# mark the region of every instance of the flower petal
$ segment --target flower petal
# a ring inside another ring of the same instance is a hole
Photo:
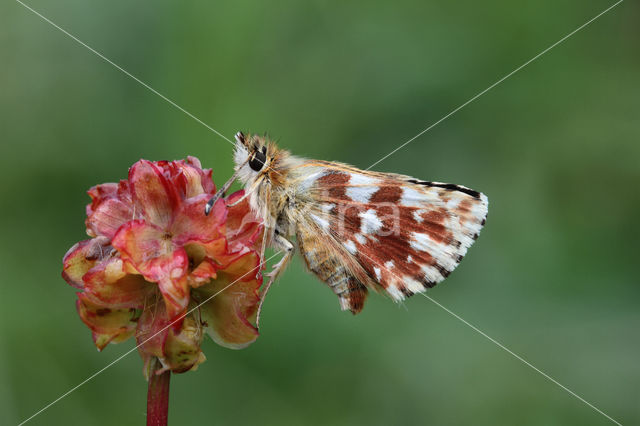
[[[179,279],[168,279],[158,282],[158,286],[163,296],[168,313],[169,316],[173,321],[179,318],[184,312],[189,302],[190,298],[187,276],[184,276]],[[173,324],[176,328],[180,326],[181,320]]]
[[[63,258],[63,269],[62,276],[71,286],[81,289],[85,286],[82,279],[85,274],[113,250],[109,243],[108,239],[103,237],[99,237],[77,243],[72,247],[68,251]]]
[[[188,283],[190,287],[198,287],[204,284],[209,282],[211,279],[216,277],[216,264],[210,259],[206,258],[188,275]]]
[[[187,156],[187,160],[180,160],[183,162],[197,169],[202,169],[202,166],[200,161],[197,157],[193,156]],[[204,172],[209,171],[211,170],[209,169],[207,170],[203,170]]]
[[[94,342],[100,351],[110,342],[125,340],[133,334],[137,324],[135,320],[136,311],[133,309],[114,309],[96,304],[85,293],[79,293],[76,305],[79,315],[82,320],[92,331]]]
[[[203,337],[203,331],[199,321],[191,315],[185,317],[180,327],[176,328],[171,325],[171,321],[165,308],[165,304],[159,299],[154,303],[144,310],[138,322],[136,337],[139,352],[146,367],[153,358],[158,358],[163,366],[163,370],[171,370],[175,373],[179,373],[194,369],[206,359],[199,348]],[[147,367],[143,371],[147,377],[150,373]]]
[[[123,308],[134,308],[143,309],[147,298],[157,287],[155,284],[148,282],[140,275],[129,274],[124,271],[122,259],[117,258],[111,258],[100,263],[90,270],[83,278],[85,285],[85,291],[89,292],[94,298],[112,308],[122,309]]]
[[[186,276],[188,271],[189,259],[184,248],[175,245],[168,234],[156,226],[148,224],[140,220],[129,222],[122,226],[116,234],[112,242],[113,246],[120,252],[122,259],[129,263],[144,276],[147,281],[157,282],[160,290],[165,298],[170,317],[174,318],[186,308],[189,300],[189,296]]]
[[[126,204],[133,205],[133,199],[132,195],[131,186],[128,180],[121,180],[118,184],[117,194],[116,194],[119,199]]]
[[[259,303],[258,290],[262,282],[262,277],[256,275],[260,259],[254,251],[243,256],[234,262],[226,272],[219,271],[217,279],[206,285],[192,290],[194,300],[198,303],[204,302],[200,307],[202,319],[207,325],[205,330],[215,342],[223,346],[234,349],[240,349],[247,346],[257,339],[258,331],[254,324],[256,311]],[[241,270],[243,275],[237,275]]]
[[[86,206],[86,212],[87,216],[91,215],[96,207],[105,200],[112,197],[116,196],[118,188],[118,184],[114,183],[106,183],[91,187],[87,192],[91,198],[92,202]]]
[[[217,270],[224,269],[241,257],[254,250],[251,248],[239,243],[237,244],[233,244],[233,249],[230,249],[227,239],[223,237],[224,238],[216,239],[209,243],[197,244],[191,244],[186,247],[189,248],[195,246],[199,248],[198,252],[203,249],[206,257],[214,261]],[[192,249],[191,252],[195,252],[197,251]]]
[[[247,198],[241,202],[233,206],[228,207],[228,212],[225,223],[226,227],[225,232],[227,238],[230,242],[231,250],[235,251],[239,250],[242,245],[252,247],[257,241],[261,241],[262,231],[263,227],[261,222],[250,208]],[[245,193],[243,189],[230,195],[224,202],[228,205],[232,204],[241,198]]]
[[[89,235],[95,236],[99,235],[108,237],[110,240],[115,234],[115,233],[120,226],[128,221],[133,219],[133,210],[130,204],[126,204],[117,198],[107,198],[95,207],[92,214],[87,218],[85,222]]]
[[[176,244],[181,245],[196,241],[201,242],[209,242],[222,236],[223,225],[226,217],[227,211],[223,201],[218,201],[213,207],[212,212],[208,215],[204,214],[206,204],[210,198],[210,194],[201,194],[199,196],[186,200],[181,206],[170,229]]]
[[[144,160],[140,160],[132,166],[129,172],[129,180],[135,204],[141,209],[144,216],[149,222],[164,229],[171,223],[173,216],[179,205],[180,201],[176,191],[175,187],[171,185],[158,167],[149,161]]]
[[[168,277],[184,275],[188,264],[187,260],[179,256],[175,258],[174,253],[180,249],[173,242],[170,235],[158,227],[141,220],[135,220],[127,223],[121,227],[112,240],[112,244],[120,253],[123,259],[128,261],[150,281],[156,282]]]
[[[260,260],[255,250],[240,257],[225,268],[222,272],[229,276],[234,280],[247,281],[251,280],[259,276],[260,264]]]
[[[187,161],[177,161],[176,163],[180,172],[176,177],[176,180],[184,192],[186,198],[190,198],[204,193],[211,194],[215,193],[215,187],[211,177],[213,172],[209,169],[204,171],[201,167],[200,161],[194,157],[188,157]]]
[[[165,177],[172,185],[176,187],[180,196],[184,199],[193,197],[204,193],[213,194],[215,191],[215,186],[211,178],[212,172],[210,169],[202,169],[200,162],[196,157],[188,157],[187,160],[169,161],[159,161],[154,163],[161,171]]]
[[[187,316],[179,330],[171,329],[169,332],[165,341],[163,350],[164,354],[163,364],[175,373],[180,373],[196,369],[198,365],[206,360],[206,359],[200,348],[203,337],[203,332],[201,324],[191,316]]]

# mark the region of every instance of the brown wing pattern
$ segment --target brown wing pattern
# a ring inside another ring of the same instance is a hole
[[[313,166],[321,171],[312,174],[313,182],[304,184],[312,201],[306,220],[316,228],[297,236],[310,269],[331,286],[354,294],[353,299],[359,310],[366,294],[366,288],[382,287],[393,299],[400,300],[433,286],[445,278],[455,269],[477,237],[486,219],[488,200],[483,194],[458,185],[419,181],[406,176],[366,172],[348,166],[319,162]],[[322,236],[322,241],[313,241],[318,235]]]

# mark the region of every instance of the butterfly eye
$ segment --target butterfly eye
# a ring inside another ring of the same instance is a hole
[[[260,171],[264,165],[266,161],[266,149],[261,150],[263,151],[255,151],[249,162],[249,166],[255,171]]]

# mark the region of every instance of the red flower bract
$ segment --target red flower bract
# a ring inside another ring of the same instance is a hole
[[[83,291],[78,293],[77,310],[82,320],[91,330],[95,344],[100,350],[110,343],[122,342],[135,334],[148,376],[152,358],[158,358],[166,370],[181,372],[193,369],[205,359],[200,347],[205,332],[221,345],[241,349],[256,340],[258,332],[254,324],[259,301],[258,290],[262,283],[259,249],[263,228],[251,213],[246,200],[232,206],[244,193],[240,191],[218,201],[208,216],[204,214],[205,204],[215,192],[210,170],[203,170],[198,159],[190,156],[187,160],[151,162],[141,159],[130,168],[127,180],[95,186],[88,191],[92,201],[87,207],[86,229],[91,239],[79,242],[68,251],[63,260],[63,277],[71,285]],[[223,291],[232,282],[233,288]]]

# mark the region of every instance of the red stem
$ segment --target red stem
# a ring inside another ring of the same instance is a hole
[[[156,370],[162,367],[160,363],[157,359],[148,383],[147,408],[147,426],[166,426],[168,418],[169,387],[170,383],[171,371],[166,371],[159,375],[155,374]]]

